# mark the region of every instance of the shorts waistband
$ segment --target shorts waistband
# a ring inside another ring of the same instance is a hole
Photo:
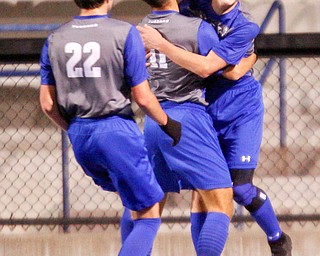
[[[250,76],[251,77],[244,77],[240,79],[237,81],[232,81],[221,78],[218,78],[216,84],[209,84],[209,86],[207,90],[212,90],[210,89],[217,90],[222,89],[222,90],[226,89],[231,90],[236,90],[244,88],[248,89],[256,87],[261,85],[254,77]]]
[[[116,118],[120,118],[129,120],[133,120],[133,118],[128,116],[122,115],[104,115],[106,116],[92,117],[88,118],[76,117],[71,119],[70,121],[71,123],[80,122],[87,122],[87,123],[91,122],[95,122],[99,121],[108,120]]]
[[[193,102],[187,102],[179,103],[172,101],[161,101],[160,103],[161,107],[166,108],[181,107],[185,107],[199,109],[205,110],[207,108],[204,105]]]

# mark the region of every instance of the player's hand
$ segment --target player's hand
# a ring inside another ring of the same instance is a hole
[[[176,146],[179,142],[181,137],[181,123],[177,121],[172,119],[168,116],[168,120],[166,125],[160,125],[160,128],[168,135],[173,139],[173,143],[172,146]]]
[[[149,67],[151,65],[150,60],[151,55],[152,57],[152,54],[149,49],[147,52],[146,50],[146,58],[145,56],[146,60],[146,67]]]
[[[145,47],[147,49],[158,49],[160,43],[163,38],[161,34],[155,29],[147,25],[142,26],[137,26],[138,31],[139,31]]]

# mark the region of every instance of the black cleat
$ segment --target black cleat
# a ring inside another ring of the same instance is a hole
[[[278,240],[274,241],[270,241],[268,242],[271,249],[272,255],[273,256],[292,256],[292,243],[291,239],[287,234],[283,233],[282,234],[281,236]]]

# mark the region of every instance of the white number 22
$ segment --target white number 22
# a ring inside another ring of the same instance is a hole
[[[83,45],[83,48],[80,43],[71,42],[65,45],[65,53],[71,53],[72,55],[66,64],[67,74],[69,78],[86,77],[101,77],[101,67],[94,67],[95,63],[100,59],[100,45],[96,42],[89,42]],[[76,67],[83,57],[83,53],[88,53],[90,54],[83,63],[83,67]]]

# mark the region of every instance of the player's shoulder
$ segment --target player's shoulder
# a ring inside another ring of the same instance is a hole
[[[241,29],[247,30],[248,31],[254,33],[260,30],[260,28],[258,24],[253,21],[249,20],[245,20],[244,22],[239,22],[237,26]]]
[[[203,20],[201,18],[197,17],[186,16],[180,13],[176,13],[175,15],[181,19],[186,21],[189,22],[196,22],[201,23]]]
[[[206,22],[202,19],[198,17],[191,17],[183,15],[179,13],[176,14],[178,22],[178,23],[187,30],[192,31],[198,31],[203,30],[203,23]],[[208,27],[211,27],[210,23],[209,25],[208,23]]]
[[[56,40],[60,40],[61,35],[62,35],[67,32],[64,32],[69,29],[71,22],[72,24],[72,20],[71,20],[69,21],[68,21],[59,25],[58,27],[51,31],[47,38],[47,41],[48,43],[51,42],[57,38],[59,38]]]
[[[202,21],[202,19],[198,17],[191,17],[180,14],[182,13],[176,12],[171,12],[167,17],[169,18],[167,19],[171,21],[169,22],[173,22],[177,24],[184,24],[186,28],[187,27],[193,26],[196,25],[200,26],[199,25]]]
[[[109,18],[105,20],[110,23],[111,23],[116,26],[120,26],[129,27],[135,26],[134,25],[126,21],[121,20],[113,18]]]
[[[254,33],[255,32],[260,30],[259,26],[253,19],[249,12],[242,8],[241,9],[242,5],[239,9],[239,14],[238,12],[237,20],[238,26],[242,27],[246,27],[249,30]]]
[[[70,21],[67,21],[59,25],[58,27],[51,31],[51,35],[52,34],[58,33],[65,30],[69,27],[70,27],[70,24],[74,21],[72,20],[68,20]]]
[[[135,26],[132,24],[126,21],[118,20],[120,19],[110,18],[110,17],[106,19],[103,19],[99,25],[102,25],[100,26],[106,28],[104,29],[106,33],[112,33],[119,34],[119,35],[124,33],[127,34],[130,30],[135,29]]]
[[[259,25],[255,22],[248,16],[241,12],[239,12],[239,13],[233,24],[233,29],[236,31],[233,31],[238,33],[245,34],[251,34],[256,35],[259,33],[260,29]]]
[[[84,27],[88,29],[97,27],[104,24],[110,28],[114,28],[115,29],[121,27],[125,28],[126,27],[130,29],[132,27],[134,27],[135,26],[125,21],[120,20],[108,17],[109,18],[103,19],[99,19],[93,22],[90,22],[93,20],[88,19],[88,24],[79,25],[75,22],[77,22],[77,19],[74,19],[66,22],[62,24],[56,29],[53,31],[52,32],[54,33],[61,32],[65,30],[67,30],[71,28],[84,28]]]

